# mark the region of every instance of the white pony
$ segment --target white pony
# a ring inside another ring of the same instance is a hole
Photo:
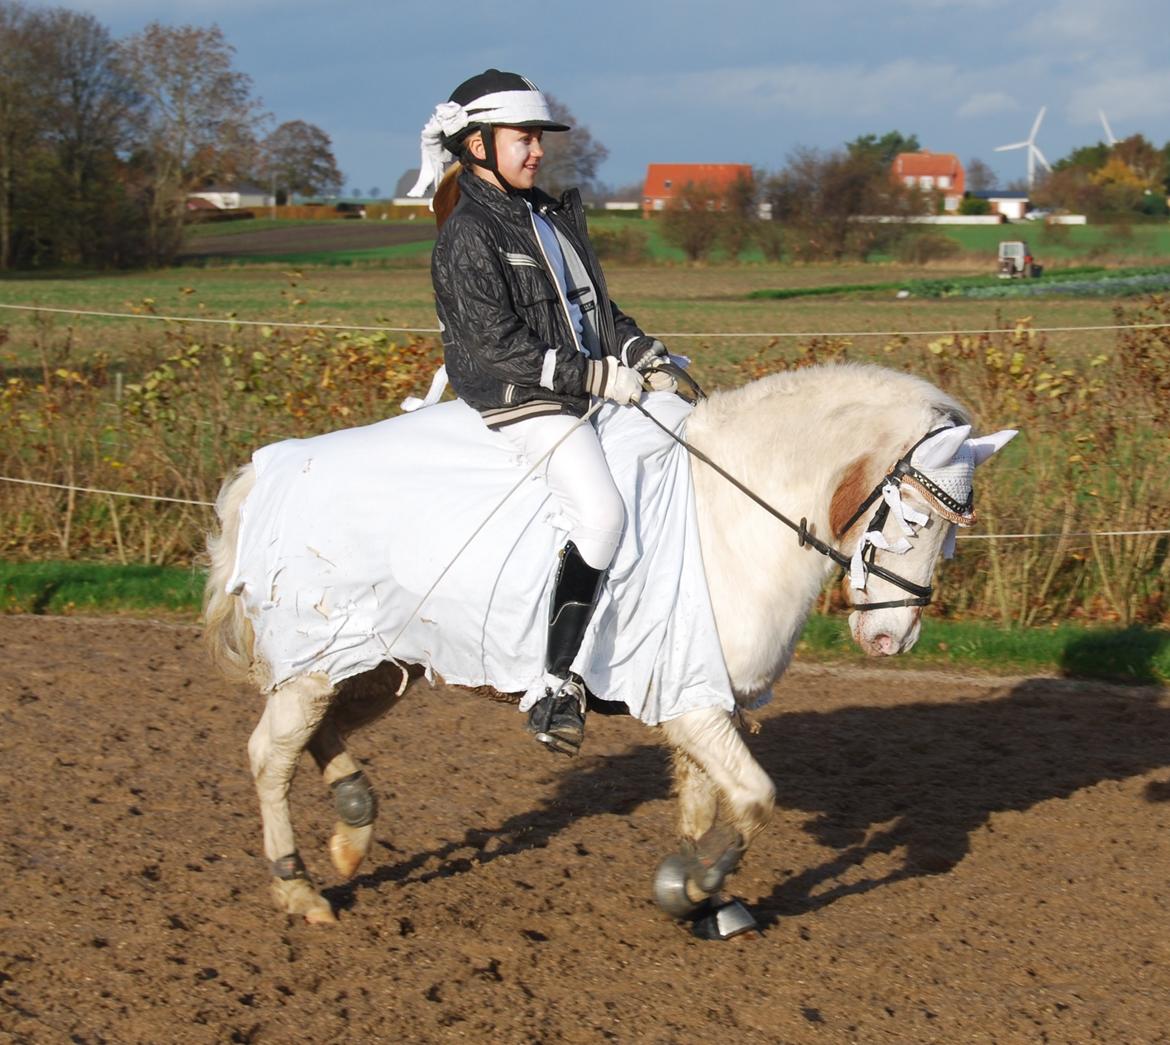
[[[903,653],[915,644],[936,561],[958,526],[973,523],[971,479],[974,467],[1010,439],[1014,431],[971,440],[969,416],[960,404],[924,380],[884,368],[851,364],[817,367],[776,374],[701,401],[686,420],[684,437],[701,459],[690,459],[704,576],[731,691],[740,708],[754,707],[786,668],[812,606],[835,563],[849,567],[852,636],[868,655]],[[312,885],[296,848],[286,795],[300,755],[307,747],[334,795],[338,818],[329,848],[335,868],[351,877],[370,848],[377,803],[367,778],[344,747],[344,736],[386,712],[430,667],[388,657],[374,668],[334,684],[322,666],[309,662],[274,686],[273,668],[258,652],[262,616],[228,588],[236,571],[241,512],[256,483],[252,464],[226,482],[216,503],[222,530],[208,539],[211,565],[205,596],[205,639],[214,662],[230,677],[250,680],[266,692],[266,707],[247,747],[262,812],[265,853],[271,864],[276,907],[318,923],[336,920],[330,905]],[[699,934],[723,938],[753,924],[747,912],[718,905],[717,894],[771,814],[775,788],[740,736],[738,714],[709,706],[670,717],[656,727],[672,749],[681,848],[661,864],[655,880],[655,900],[672,917],[694,917]],[[787,517],[796,534],[745,495],[744,488]]]

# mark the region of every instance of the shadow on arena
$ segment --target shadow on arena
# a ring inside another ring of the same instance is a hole
[[[1164,690],[1153,685],[1129,686],[1073,679],[1035,678],[1018,683],[1002,698],[794,712],[769,715],[762,734],[748,738],[753,752],[777,786],[777,815],[805,814],[801,830],[834,855],[781,881],[753,908],[762,924],[832,905],[837,899],[917,877],[947,873],[968,855],[971,835],[998,812],[1024,810],[1108,780],[1121,780],[1170,765],[1170,708],[1161,706]],[[670,796],[669,757],[664,747],[640,745],[615,756],[591,759],[565,768],[552,795],[540,796],[537,807],[497,825],[468,828],[461,837],[325,891],[336,908],[350,908],[358,890],[387,882],[423,881],[463,873],[502,856],[542,847],[579,819],[600,815],[628,815],[645,802]],[[1170,801],[1170,781],[1150,783],[1143,797],[1150,802]],[[859,868],[881,854],[884,873],[868,877]],[[1152,657],[1160,646],[1151,642],[1147,654]]]
[[[802,713],[779,716],[756,747],[757,756],[776,782],[778,808],[807,813],[803,828],[816,842],[835,851],[833,857],[776,885],[757,911],[763,921],[826,907],[839,898],[915,877],[946,873],[968,855],[971,835],[998,812],[1023,810],[1109,780],[1122,780],[1170,765],[1170,709],[1162,705],[1163,691],[1156,686],[1134,687],[1058,679],[1033,679],[1017,684],[1003,699],[879,708],[851,707],[824,714]],[[879,853],[894,857],[894,869],[873,878],[858,874],[855,868]],[[1145,790],[1146,802],[1170,801],[1170,782],[1152,782]]]
[[[538,805],[532,810],[510,817],[498,825],[467,828],[461,837],[435,848],[416,853],[397,863],[379,867],[344,884],[322,890],[323,894],[338,911],[352,907],[359,890],[387,883],[422,882],[464,873],[502,857],[548,846],[549,841],[578,820],[599,815],[629,815],[645,802],[669,798],[671,786],[667,748],[642,744],[617,755],[568,763],[557,779],[556,791],[533,796]],[[441,861],[437,867],[426,867],[436,860]]]

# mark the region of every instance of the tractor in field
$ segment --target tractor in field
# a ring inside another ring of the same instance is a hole
[[[1023,241],[1001,241],[998,250],[998,274],[1000,278],[1034,278],[1042,275],[1043,267],[1035,262],[1027,243]]]

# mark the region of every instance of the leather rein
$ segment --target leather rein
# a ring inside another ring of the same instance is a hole
[[[801,547],[808,546],[848,570],[851,564],[851,558],[808,531],[806,516],[796,523],[772,506],[706,455],[665,426],[637,401],[631,401],[635,408],[695,458],[701,461],[775,518],[794,531]],[[890,571],[875,561],[876,547],[871,543],[863,554],[867,580],[871,574],[907,592],[908,598],[853,605],[854,610],[861,612],[879,609],[929,605],[934,586],[917,584]],[[942,429],[935,429],[929,432],[903,455],[856,509],[840,532],[846,533],[880,497],[887,484],[900,485],[904,476],[922,477],[909,461],[915,449]],[[694,379],[683,369],[671,363],[664,363],[655,368],[674,377],[679,386],[685,385],[701,400],[707,396]],[[889,506],[884,501],[876,511],[867,530],[882,530],[888,516]]]

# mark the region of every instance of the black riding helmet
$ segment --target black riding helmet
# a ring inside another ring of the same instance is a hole
[[[452,92],[449,101],[462,107],[469,119],[465,127],[450,135],[442,135],[443,146],[465,164],[477,165],[491,172],[508,191],[515,191],[500,174],[492,129],[496,127],[534,128],[552,131],[567,131],[571,127],[553,119],[547,100],[533,82],[517,74],[492,68],[465,81]],[[477,130],[482,131],[486,159],[479,161],[466,148],[467,138]]]

